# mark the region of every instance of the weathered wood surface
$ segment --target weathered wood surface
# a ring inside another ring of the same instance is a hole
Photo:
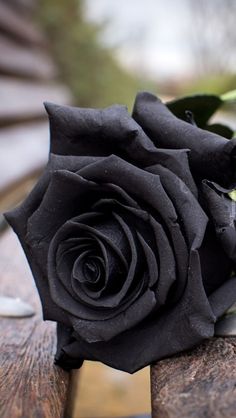
[[[236,418],[236,338],[230,338],[215,338],[205,342],[200,346],[192,351],[169,359],[163,360],[151,367],[152,414],[153,418]]]
[[[0,74],[7,75],[22,77],[32,79],[43,79],[41,80],[53,79],[57,74],[55,67],[52,62],[52,61],[48,56],[42,49],[34,47],[28,48],[30,47],[19,44],[3,35],[0,35]]]
[[[42,321],[39,299],[25,258],[15,235],[9,230],[0,237],[0,293],[6,296],[19,297],[33,305],[37,313],[33,318],[15,319],[0,318],[0,405],[0,418],[63,418],[66,405],[69,375],[58,367],[53,365],[56,340],[55,329],[55,324]]]

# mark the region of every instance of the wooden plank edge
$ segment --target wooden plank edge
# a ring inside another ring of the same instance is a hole
[[[151,387],[152,409],[152,418],[195,418],[199,417],[214,418],[235,418],[236,404],[236,338],[232,337],[226,338],[214,338],[207,340],[195,349],[158,362],[151,367]]]

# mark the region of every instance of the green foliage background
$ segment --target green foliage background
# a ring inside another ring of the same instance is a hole
[[[122,69],[114,57],[114,51],[103,46],[99,41],[99,37],[102,27],[86,22],[84,18],[83,9],[83,1],[79,0],[42,0],[40,7],[40,14],[39,18],[48,36],[49,48],[59,68],[61,80],[69,86],[74,97],[74,104],[79,106],[90,107],[100,107],[107,106],[113,103],[120,103],[125,104],[131,108],[136,92],[141,89],[154,89],[153,83],[138,76],[134,76]]]

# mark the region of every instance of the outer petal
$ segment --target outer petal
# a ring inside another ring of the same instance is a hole
[[[218,184],[205,180],[202,184],[203,194],[209,215],[214,223],[217,238],[218,238],[224,250],[226,255],[236,264],[236,230],[235,226],[236,222],[236,202],[230,199],[228,193],[232,190],[221,188]]]
[[[44,105],[49,115],[51,138],[51,152],[55,154],[66,155],[89,156],[107,156],[111,154],[116,154],[126,159],[130,158],[131,160],[136,159],[141,162],[146,160],[150,151],[156,151],[152,142],[146,135],[138,124],[130,117],[125,106],[116,105],[103,109],[95,109],[79,108],[67,106],[60,106],[49,103]]]
[[[199,203],[183,181],[171,172],[171,171],[160,165],[155,165],[150,167],[147,167],[147,171],[156,174],[160,176],[161,182],[165,190],[170,197],[172,202],[174,205],[179,216],[179,221],[183,226],[184,231],[188,242],[190,246],[199,244],[199,239],[202,240],[208,220],[206,215],[203,211]]]
[[[81,367],[83,363],[83,359],[78,357],[77,358],[76,360],[72,358],[70,360],[63,351],[64,347],[71,344],[75,342],[76,340],[73,336],[73,331],[70,327],[66,327],[66,326],[60,323],[57,323],[57,351],[55,355],[55,364],[61,365],[60,364],[60,362],[65,364],[64,365],[64,369],[69,370],[73,368],[79,368]]]
[[[136,98],[133,114],[134,119],[140,124],[146,133],[152,140],[156,146],[175,149],[190,148],[190,153],[189,158],[190,162],[190,166],[197,178],[207,178],[218,182],[224,186],[236,180],[235,160],[236,150],[236,140],[228,140],[222,137],[194,126],[175,117],[165,105],[154,95],[147,93],[139,93]]]
[[[34,189],[21,206],[5,214],[5,216],[8,222],[12,227],[18,236],[27,258],[34,277],[38,280],[37,284],[40,297],[42,301],[43,313],[45,319],[52,318],[56,321],[61,321],[66,324],[68,324],[62,310],[52,301],[50,294],[46,268],[47,260],[43,259],[39,260],[33,256],[31,246],[27,244],[26,240],[28,219],[39,205],[43,197],[44,191],[48,183],[48,173],[45,173],[40,180]]]
[[[211,294],[214,290],[227,280],[230,275],[230,263],[227,256],[222,251],[222,246],[217,241],[215,233],[210,223],[207,224],[208,220],[206,216],[198,202],[185,185],[181,181],[178,177],[174,176],[172,172],[159,165],[155,165],[146,170],[159,174],[163,185],[168,194],[171,196],[173,204],[174,204],[187,239],[187,240],[192,248],[198,248],[200,243],[202,243],[200,250],[199,249],[202,268],[203,283],[207,294]],[[212,206],[215,208],[219,205],[216,204]],[[236,234],[234,229],[235,240],[236,242]],[[224,214],[224,210],[223,207],[221,213]]]

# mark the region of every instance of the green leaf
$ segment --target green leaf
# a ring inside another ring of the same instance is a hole
[[[185,112],[190,111],[193,113],[194,119],[197,125],[198,126],[204,128],[210,118],[220,107],[224,103],[221,97],[216,95],[204,94],[197,94],[199,95],[188,96],[178,99],[176,99],[166,103],[167,106],[172,113],[179,118],[186,121],[186,116]]]
[[[234,135],[234,131],[230,128],[227,126],[220,123],[216,123],[214,124],[208,125],[204,128],[207,130],[211,132],[215,133],[228,139],[231,139]]]
[[[232,191],[228,193],[228,195],[232,200],[236,202],[236,189],[232,190]]]
[[[220,97],[223,102],[236,102],[236,90],[234,90],[227,92],[220,96]]]
[[[235,303],[225,312],[224,316],[229,315],[236,314],[236,303]]]

